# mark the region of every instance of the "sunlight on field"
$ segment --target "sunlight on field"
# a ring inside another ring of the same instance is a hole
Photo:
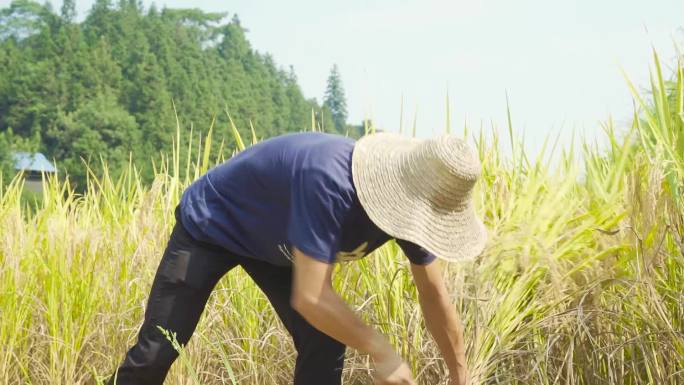
[[[681,198],[684,178],[684,85],[681,66],[675,82],[664,83],[656,58],[652,95],[637,98],[641,113],[629,133],[617,133],[609,122],[605,127],[611,146],[602,154],[585,144],[582,164],[567,151],[554,154],[562,159],[557,169],[548,168],[550,152],[529,160],[514,139],[511,159],[500,157],[500,137],[482,132],[475,135],[484,171],[474,194],[476,206],[490,230],[490,241],[482,255],[472,263],[448,265],[445,273],[464,322],[470,369],[475,384],[684,384],[684,203]],[[107,175],[91,175],[86,194],[77,196],[64,181],[47,180],[44,193],[36,208],[20,199],[22,187],[18,178],[0,194],[0,382],[8,384],[90,384],[114,370],[133,341],[142,319],[147,292],[174,220],[173,210],[184,187],[223,157],[209,152],[210,143],[189,144],[180,129],[172,156],[158,164],[153,185],[143,186],[133,166],[115,181]],[[166,384],[233,384],[285,384],[291,381],[295,352],[288,336],[263,295],[239,268],[222,279],[182,360],[174,365]],[[423,323],[406,259],[392,242],[358,263],[340,265],[334,279],[337,290],[366,320],[386,334],[412,366],[419,384],[445,384],[445,368]],[[348,350],[344,376],[345,384],[370,384],[367,358]],[[199,149],[180,160],[181,144]]]

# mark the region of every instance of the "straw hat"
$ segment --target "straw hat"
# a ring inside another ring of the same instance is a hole
[[[444,135],[431,139],[417,139],[389,133],[378,133],[364,136],[355,143],[352,158],[352,171],[353,181],[361,204],[373,223],[390,236],[412,242],[426,249],[439,258],[449,261],[471,260],[481,253],[487,239],[486,229],[481,221],[475,214],[471,198],[472,189],[480,173],[481,167],[477,153],[462,140],[452,135]]]

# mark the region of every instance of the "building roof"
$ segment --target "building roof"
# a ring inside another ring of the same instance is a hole
[[[57,171],[53,164],[41,153],[16,152],[12,154],[15,170],[33,171],[42,172],[55,172]]]

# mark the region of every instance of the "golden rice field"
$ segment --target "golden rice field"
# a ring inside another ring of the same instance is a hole
[[[638,108],[634,125],[623,129],[604,124],[609,146],[601,151],[583,144],[581,158],[570,148],[554,151],[561,160],[553,169],[548,166],[551,152],[530,160],[514,138],[512,156],[503,157],[498,134],[478,133],[474,135],[484,169],[474,195],[477,208],[490,230],[490,240],[482,256],[470,263],[445,265],[445,273],[464,324],[468,359],[474,384],[608,384],[613,385],[684,384],[684,78],[681,64],[671,83],[664,80],[656,56],[651,93],[644,95],[633,89]],[[208,153],[212,143],[188,143],[179,132],[172,156],[157,164],[156,180],[150,187],[142,185],[133,166],[119,177],[92,175],[85,195],[79,195],[64,181],[50,180],[37,207],[21,199],[21,182],[19,178],[0,192],[0,384],[64,385],[94,384],[117,366],[141,325],[147,292],[174,221],[172,211],[184,187],[223,157]],[[291,379],[295,350],[266,299],[238,268],[224,278],[212,296],[199,328],[168,376],[166,384],[287,384]],[[446,384],[445,368],[423,322],[406,260],[395,245],[390,243],[362,261],[339,266],[334,278],[337,291],[369,322],[384,332],[411,365],[420,384]],[[344,375],[344,384],[371,384],[367,357],[348,350]],[[180,150],[181,141],[196,151]]]

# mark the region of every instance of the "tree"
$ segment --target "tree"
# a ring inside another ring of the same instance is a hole
[[[72,113],[60,114],[54,128],[49,129],[48,134],[54,143],[52,154],[66,169],[69,176],[75,184],[82,188],[87,174],[86,164],[97,173],[102,171],[100,159],[104,160],[115,178],[126,166],[130,155],[139,147],[140,135],[135,119],[119,105],[111,94],[103,94],[97,96]]]
[[[39,138],[39,151],[54,159],[76,184],[84,186],[86,172],[81,158],[90,160],[90,165],[98,172],[100,158],[107,161],[111,174],[116,175],[128,161],[129,152],[138,161],[137,168],[146,183],[154,177],[150,159],[170,150],[176,130],[176,111],[182,131],[190,128],[205,133],[216,116],[213,145],[216,151],[223,141],[229,149],[234,143],[224,109],[228,109],[239,130],[247,136],[252,122],[260,138],[309,129],[313,110],[318,128],[334,131],[331,109],[303,96],[293,71],[287,72],[278,66],[270,55],[255,51],[246,37],[247,30],[235,14],[230,20],[224,13],[209,13],[196,9],[159,9],[152,7],[147,13],[139,0],[96,0],[83,22],[76,21],[75,0],[66,0],[57,12],[35,0],[13,0],[9,6],[0,9],[0,135],[12,127],[15,138]]]
[[[54,19],[47,6],[31,0],[16,0],[11,2],[8,8],[0,9],[0,39],[13,38],[19,40],[27,38],[37,33],[50,24],[50,19]]]
[[[76,17],[75,0],[64,0],[61,9],[61,16],[64,21],[70,23],[74,21]]]
[[[6,132],[0,132],[0,183],[7,184],[14,174],[12,159],[11,155],[12,153],[12,147],[7,138]]]
[[[332,68],[329,76],[327,80],[327,86],[324,100],[324,104],[331,112],[336,131],[342,133],[345,131],[347,115],[346,102],[344,91],[337,65],[335,64]]]

